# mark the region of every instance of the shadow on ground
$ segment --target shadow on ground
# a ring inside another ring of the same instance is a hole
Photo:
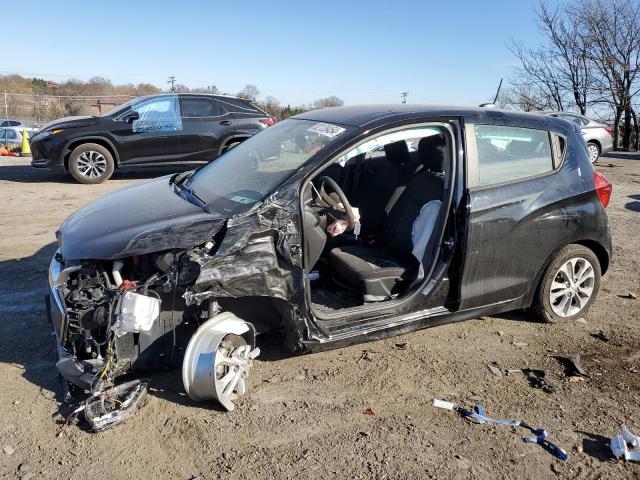
[[[636,212],[640,212],[640,195],[629,195],[628,198],[630,198],[634,200],[625,204],[625,208]]]
[[[627,160],[640,160],[640,152],[621,152],[615,151],[617,152],[610,152],[600,158],[597,162],[605,162],[609,158],[613,158]]]
[[[4,181],[16,183],[48,183],[50,182],[72,184],[77,183],[71,176],[62,171],[53,171],[35,168],[28,165],[5,165],[0,167],[0,181]],[[194,168],[175,166],[170,167],[140,167],[117,170],[108,182],[115,182],[126,180],[149,179],[184,171]]]

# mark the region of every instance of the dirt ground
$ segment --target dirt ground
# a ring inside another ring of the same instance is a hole
[[[638,258],[640,226],[640,155],[621,155],[600,159],[599,168],[614,184],[614,194],[608,211],[614,234],[615,258],[597,302],[582,322],[558,325],[539,324],[521,312],[429,329],[377,342],[312,355],[287,357],[278,349],[258,360],[249,381],[249,391],[231,414],[210,405],[192,403],[183,391],[179,370],[151,373],[152,391],[138,415],[117,428],[96,435],[73,426],[63,428],[63,415],[71,410],[60,402],[60,389],[55,372],[54,342],[42,302],[47,289],[47,267],[53,252],[54,231],[67,215],[103,193],[156,176],[163,172],[138,171],[119,174],[105,185],[87,186],[73,183],[62,175],[31,169],[27,159],[1,157],[0,170],[0,477],[4,478],[246,478],[437,478],[441,479],[474,478],[640,478],[640,464],[626,464],[611,457],[607,441],[624,423],[640,434],[640,301],[621,297],[631,291],[639,295],[640,265]],[[550,432],[550,438],[570,453],[568,462],[559,461],[538,445],[523,443],[524,429],[468,423],[453,412],[433,408],[433,397],[468,404],[481,403],[489,415],[499,418],[523,419]],[[486,366],[493,361],[502,369],[537,368],[546,370],[553,394],[531,387],[522,374],[495,376]],[[581,382],[570,382],[558,357],[579,351],[584,368],[592,375]],[[610,341],[592,336],[602,329]],[[263,340],[263,351],[277,340]]]

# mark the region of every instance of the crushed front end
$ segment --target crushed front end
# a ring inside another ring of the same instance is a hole
[[[167,251],[112,260],[80,261],[66,261],[59,250],[51,261],[49,273],[50,292],[48,309],[54,328],[58,346],[57,370],[66,381],[94,394],[112,384],[115,377],[132,369],[156,368],[169,366],[177,359],[176,350],[181,340],[188,339],[200,322],[208,316],[207,308],[202,306],[186,307],[182,298],[185,287],[192,284],[199,274],[199,265],[193,258],[207,255],[206,246],[188,251]]]

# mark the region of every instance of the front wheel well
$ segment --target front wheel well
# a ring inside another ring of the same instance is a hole
[[[84,139],[79,139],[72,142],[67,146],[64,156],[64,166],[65,170],[68,170],[68,161],[71,154],[75,148],[83,144],[88,143],[92,143],[100,145],[107,149],[112,156],[115,166],[118,167],[118,157],[114,149],[110,143],[102,139],[98,138],[82,138]]]

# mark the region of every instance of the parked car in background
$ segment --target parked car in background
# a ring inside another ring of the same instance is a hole
[[[21,134],[23,131],[27,131],[29,136],[30,135],[39,129],[35,126],[28,126],[21,121],[14,119],[0,119],[0,128],[8,128],[12,129]]]
[[[529,307],[544,322],[571,322],[585,314],[596,298],[613,251],[607,211],[612,185],[592,165],[579,129],[568,122],[525,113],[476,108],[406,105],[352,106],[314,110],[286,120],[254,136],[202,168],[152,180],[112,192],[69,216],[56,234],[58,247],[49,269],[50,294],[48,308],[58,343],[58,371],[66,380],[97,395],[101,389],[107,397],[114,378],[130,369],[156,368],[184,354],[182,374],[184,388],[193,400],[219,400],[229,411],[245,389],[255,350],[255,334],[273,331],[293,352],[315,352],[452,322]]]
[[[578,114],[567,112],[548,112],[547,114],[552,116],[570,121],[578,125],[581,130],[584,139],[587,144],[591,161],[593,164],[597,161],[600,155],[607,153],[613,150],[613,133],[611,128],[607,125]]]
[[[22,143],[22,134],[13,128],[7,127],[0,127],[0,145],[4,147],[9,151],[18,153],[21,151]]]
[[[276,120],[248,100],[220,95],[190,94],[162,94],[137,98],[101,116],[67,117],[45,124],[30,140],[33,167],[66,170],[79,182],[89,184],[101,183],[110,178],[115,168],[134,166],[181,165],[206,163],[263,129],[274,124]]]

